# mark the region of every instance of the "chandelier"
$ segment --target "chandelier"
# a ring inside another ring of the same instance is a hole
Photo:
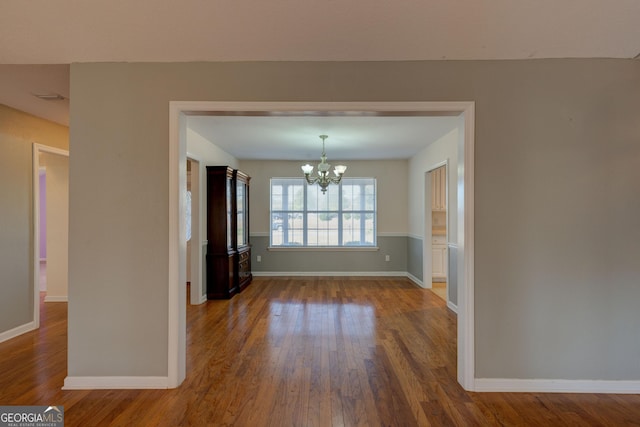
[[[322,140],[323,147],[322,152],[321,161],[318,165],[318,177],[311,177],[310,175],[313,171],[313,166],[309,164],[301,166],[301,168],[309,185],[318,184],[321,188],[323,194],[326,194],[327,187],[332,183],[337,185],[341,180],[343,175],[347,167],[343,165],[338,165],[334,167],[334,171],[335,177],[331,177],[329,174],[329,170],[331,165],[326,162],[325,141],[328,137],[327,135],[321,135],[319,136]]]

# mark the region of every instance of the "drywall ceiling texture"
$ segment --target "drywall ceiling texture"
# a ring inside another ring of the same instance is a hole
[[[639,52],[640,29],[637,23],[640,7],[636,0],[603,1],[599,0],[564,1],[542,0],[525,2],[492,0],[420,1],[353,0],[341,2],[318,0],[293,1],[289,0],[264,1],[258,0],[204,2],[196,0],[169,1],[141,0],[124,4],[120,1],[95,1],[88,4],[72,0],[59,0],[55,2],[3,2],[0,17],[0,64],[44,64],[85,62],[224,61],[322,61],[481,59],[512,59],[578,57],[632,58]],[[46,37],[34,29],[46,29]]]
[[[70,182],[69,376],[155,376],[167,374],[167,312],[169,100],[300,101],[476,101],[475,214],[475,302],[476,378],[512,378],[640,380],[637,303],[640,299],[638,252],[640,200],[635,196],[640,178],[640,130],[636,115],[640,108],[640,62],[629,60],[534,60],[514,61],[287,63],[116,63],[72,64],[71,69],[72,115]]]

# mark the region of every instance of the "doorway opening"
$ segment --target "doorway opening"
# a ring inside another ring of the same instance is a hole
[[[40,294],[46,293],[46,271],[47,253],[46,249],[47,245],[46,232],[46,224],[47,220],[46,211],[46,167],[40,165],[39,172],[38,183],[40,187],[39,194],[39,236],[39,277],[38,281]]]
[[[186,281],[189,292],[189,304],[196,305],[203,303],[205,301],[203,287],[203,257],[202,240],[200,234],[200,200],[201,196],[200,189],[200,161],[196,160],[190,153],[187,158],[186,168],[187,174],[185,196],[185,228],[186,250]]]
[[[33,277],[34,309],[33,316],[35,329],[40,326],[40,302],[42,297],[45,303],[52,302],[67,302],[68,298],[68,224],[69,213],[68,209],[69,185],[69,151],[62,150],[34,143],[33,158],[33,218],[34,230]]]
[[[431,264],[431,288],[433,292],[446,302],[450,303],[448,274],[449,266],[448,245],[448,222],[449,218],[448,191],[448,164],[445,160],[445,164],[429,171],[427,181],[430,192],[429,198],[425,194],[425,219],[431,218],[430,225],[426,220],[425,229],[431,229],[431,239],[425,239],[425,246],[430,246],[430,257],[427,257],[429,251],[425,251],[425,257],[424,264]]]
[[[474,390],[474,348],[473,295],[473,232],[474,218],[473,189],[474,129],[475,107],[473,102],[329,102],[308,103],[300,102],[193,102],[171,101],[170,105],[169,140],[169,269],[168,279],[169,301],[168,366],[168,387],[177,387],[186,377],[186,299],[186,255],[184,218],[186,200],[181,189],[186,188],[186,161],[187,156],[186,127],[186,116],[212,113],[234,115],[265,114],[312,114],[316,115],[363,114],[405,116],[426,115],[450,115],[462,117],[463,127],[458,145],[459,151],[456,184],[458,188],[458,218],[456,223],[459,267],[458,306],[458,382],[467,390]],[[425,235],[431,235],[431,231],[425,231]]]

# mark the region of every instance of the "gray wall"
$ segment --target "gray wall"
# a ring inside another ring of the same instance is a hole
[[[32,209],[31,189],[32,185],[32,150],[30,144],[13,141],[3,134],[0,138],[0,191],[1,198],[0,207],[1,228],[0,263],[1,280],[0,287],[0,333],[28,323],[33,320],[33,288],[32,284],[33,264],[31,223]]]
[[[447,255],[448,259],[448,263],[447,292],[447,300],[457,307],[458,303],[458,297],[459,277],[458,247],[454,245],[448,245]]]
[[[0,334],[33,321],[33,223],[32,148],[34,142],[64,149],[68,148],[68,128],[37,118],[0,104],[0,330]]]
[[[257,273],[282,272],[357,272],[364,273],[372,271],[383,272],[398,272],[403,273],[407,271],[407,238],[403,236],[378,236],[378,250],[373,251],[350,250],[336,251],[288,250],[268,250],[269,237],[252,235],[250,238],[252,247],[252,270]],[[385,261],[385,255],[390,255],[390,261]],[[257,262],[257,255],[261,256],[262,262]]]
[[[546,378],[624,380],[640,380],[640,315],[636,305],[640,298],[640,199],[638,191],[640,180],[640,61],[572,61],[528,61],[483,64],[477,88],[475,228],[476,320],[476,376],[490,378]]]
[[[423,281],[423,239],[412,236],[407,237],[407,272],[412,275],[419,280]]]
[[[640,133],[636,112],[640,111],[640,62],[629,60],[533,60],[529,61],[466,61],[355,63],[270,63],[74,64],[71,68],[71,134],[69,375],[165,375],[167,342],[168,104],[170,100],[301,101],[476,101],[475,216],[475,302],[476,376],[491,378],[640,379],[637,301],[640,297],[639,225]]]

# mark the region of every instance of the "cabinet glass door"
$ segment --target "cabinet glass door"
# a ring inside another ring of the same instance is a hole
[[[226,224],[227,230],[226,234],[227,240],[227,248],[232,249],[234,245],[233,246],[232,213],[233,208],[232,197],[232,184],[233,182],[231,178],[227,178],[226,183],[226,217],[227,215]]]
[[[236,190],[237,202],[237,243],[238,247],[247,245],[247,232],[246,234],[247,226],[246,222],[247,217],[246,212],[246,186],[244,182],[238,181]]]

